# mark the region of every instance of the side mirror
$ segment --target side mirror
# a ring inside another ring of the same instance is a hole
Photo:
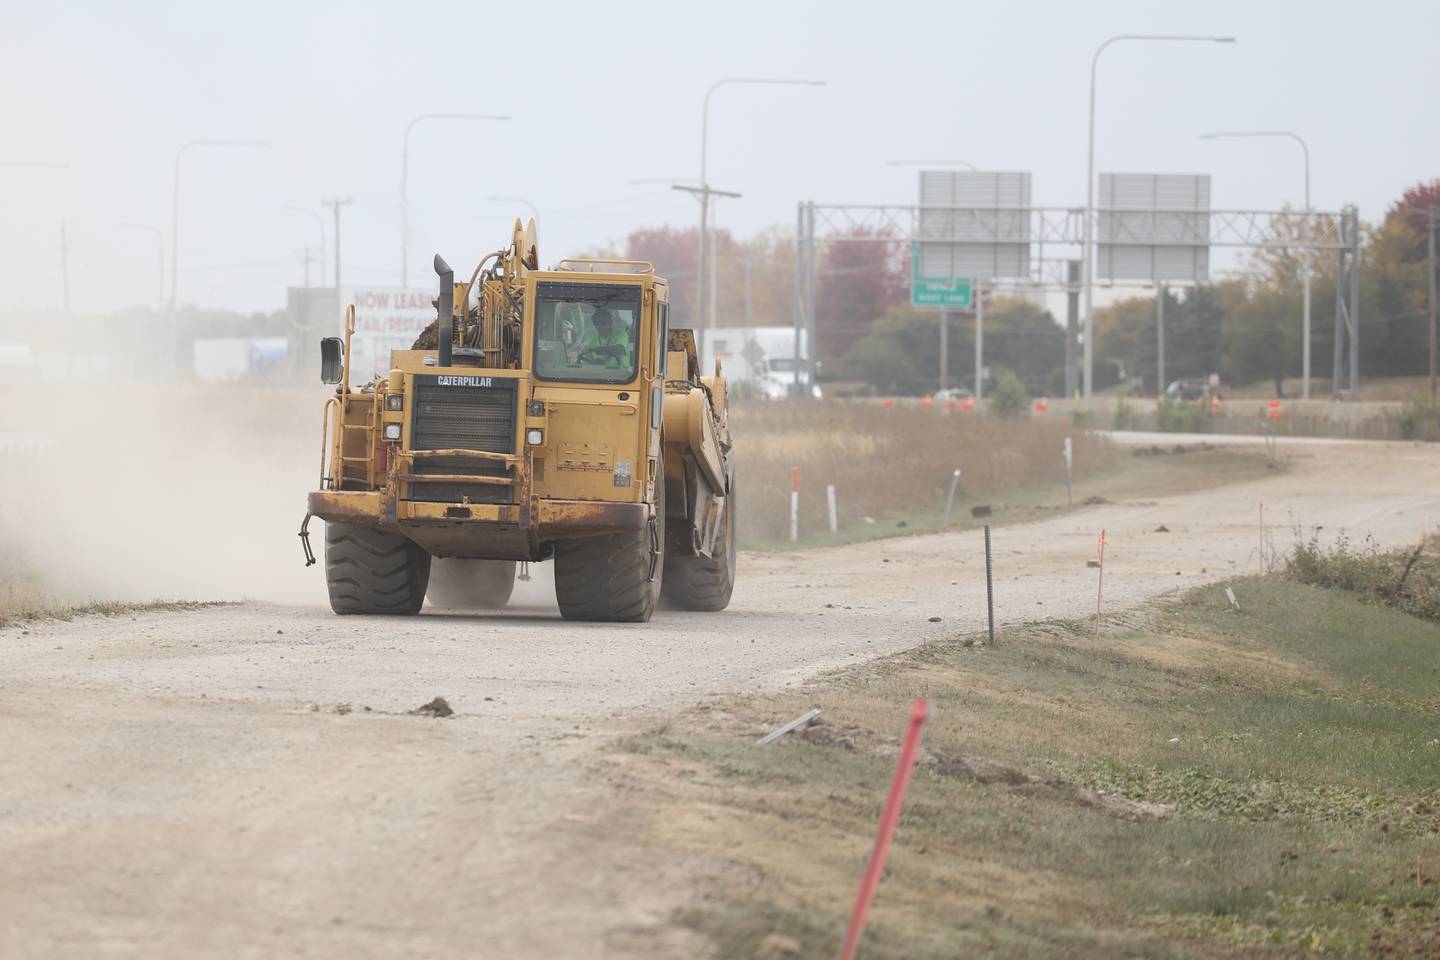
[[[343,358],[342,343],[339,337],[328,337],[322,339],[320,343],[321,351],[321,382],[325,384],[340,384],[343,374]]]

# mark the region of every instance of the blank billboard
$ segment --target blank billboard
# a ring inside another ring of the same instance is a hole
[[[1031,178],[1029,172],[924,171],[920,173],[916,255],[919,276],[939,280],[970,278],[982,284],[993,279],[1028,278],[1030,274],[1031,216]]]
[[[1209,277],[1210,177],[1206,175],[1156,174],[1110,174],[1101,174],[1097,230],[1097,278],[1104,280],[1202,282]]]

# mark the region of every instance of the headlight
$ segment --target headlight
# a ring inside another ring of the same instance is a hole
[[[383,432],[384,439],[393,441],[397,441],[401,439],[402,425],[398,423],[390,423],[384,425]]]
[[[543,430],[533,428],[526,431],[526,444],[533,446],[538,446],[543,444]]]
[[[384,402],[384,409],[387,411],[402,411],[404,407],[404,399],[403,394],[386,395]]]
[[[532,417],[539,417],[544,416],[545,410],[545,405],[543,401],[533,399],[527,402],[527,414]]]

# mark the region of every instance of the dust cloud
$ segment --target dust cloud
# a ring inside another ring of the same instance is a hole
[[[321,562],[306,569],[297,532],[306,509],[306,494],[317,486],[320,469],[322,406],[331,388],[232,384],[27,385],[0,389],[0,584],[17,581],[39,595],[61,601],[256,600],[320,606],[327,604],[323,568],[324,523],[311,522],[311,542]],[[534,612],[555,610],[551,564],[531,564],[531,581],[517,583],[511,606]]]
[[[5,413],[0,420],[0,540],[4,545],[3,573],[50,597],[67,601],[179,599],[212,600],[254,599],[319,604],[326,599],[321,565],[305,569],[297,532],[305,510],[305,496],[318,480],[324,388],[272,387],[249,384],[71,384],[17,386],[0,392]],[[311,533],[318,552],[323,540],[323,525],[315,521]]]

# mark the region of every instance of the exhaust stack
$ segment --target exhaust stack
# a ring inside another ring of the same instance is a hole
[[[438,365],[442,367],[451,366],[454,334],[454,271],[439,254],[435,254],[433,265],[440,282],[440,290],[437,302],[438,316],[437,336],[438,340]]]

